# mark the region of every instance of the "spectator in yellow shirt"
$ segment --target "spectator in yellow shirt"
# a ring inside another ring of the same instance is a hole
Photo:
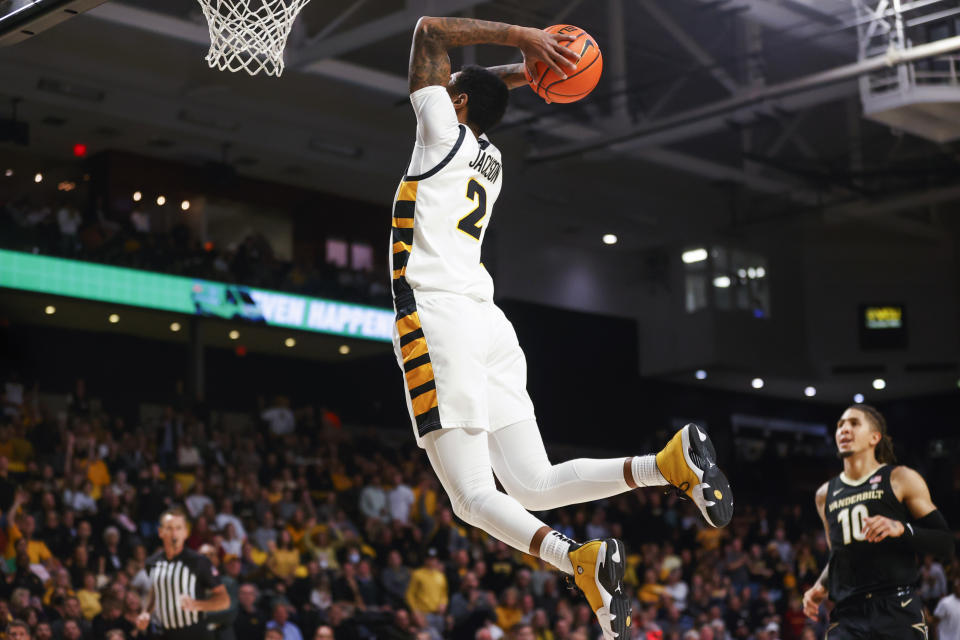
[[[696,539],[700,546],[706,551],[715,551],[719,549],[723,540],[727,535],[727,531],[724,529],[709,527],[704,527],[696,534]]]
[[[406,600],[414,614],[422,618],[442,636],[444,629],[444,615],[448,602],[448,587],[446,578],[441,568],[436,549],[430,548],[424,565],[411,573],[410,581],[406,593]]]
[[[47,545],[42,541],[33,539],[35,528],[35,522],[33,516],[28,514],[21,514],[14,522],[9,525],[7,534],[8,540],[7,557],[13,557],[15,553],[15,546],[22,537],[26,540],[26,551],[30,559],[30,564],[44,564],[53,557]]]
[[[500,628],[506,630],[510,630],[522,620],[523,612],[520,607],[519,599],[519,595],[516,588],[511,587],[504,591],[499,603],[495,610],[497,617],[497,623]]]
[[[60,567],[54,571],[52,579],[49,581],[47,589],[43,597],[43,603],[48,606],[51,606],[52,599],[54,595],[59,595],[62,599],[71,596],[75,596],[74,590],[72,589],[69,572],[66,568]]]
[[[102,488],[110,484],[111,480],[109,471],[104,461],[97,457],[95,439],[91,437],[78,438],[69,430],[66,437],[66,446],[64,475],[69,476],[75,472],[82,473],[91,484],[93,489],[87,492],[93,500],[99,500],[102,493]],[[88,445],[86,449],[82,448],[84,442]],[[88,427],[83,432],[89,431]]]
[[[336,492],[343,492],[353,487],[353,481],[347,473],[342,462],[335,460],[331,463],[330,472],[330,478],[332,486]]]
[[[269,554],[267,559],[266,564],[271,573],[278,578],[283,579],[292,578],[297,568],[300,564],[300,554],[293,545],[292,539],[289,532],[285,529],[280,532],[279,545],[272,542],[268,543]]]
[[[328,530],[317,525],[311,529],[311,533],[304,536],[305,545],[310,556],[317,561],[322,569],[335,571],[339,570],[339,565],[336,553],[338,546],[335,542],[331,542]]]
[[[11,456],[9,461],[11,468],[15,471],[23,472],[27,470],[29,464],[33,461],[35,454],[33,444],[26,438],[27,426],[20,424],[15,427],[14,434],[10,441],[12,448]]]
[[[288,521],[285,528],[290,535],[294,546],[300,551],[306,551],[304,539],[307,529],[307,522],[303,508],[297,507],[294,511],[293,515]]]
[[[656,572],[652,569],[646,569],[644,582],[638,594],[639,601],[644,604],[655,604],[659,603],[661,597],[665,590],[664,586],[657,581]]]
[[[79,601],[83,617],[88,621],[93,619],[102,609],[100,599],[101,595],[96,588],[96,575],[89,571],[84,573],[83,582],[83,587],[77,591],[77,597]]]
[[[103,488],[111,483],[111,477],[107,466],[102,459],[91,459],[87,465],[86,474],[87,479],[92,483],[93,487],[92,498],[97,499],[101,498]]]

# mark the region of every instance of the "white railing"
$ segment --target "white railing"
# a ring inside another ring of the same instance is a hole
[[[891,49],[903,51],[913,48],[913,42],[907,37],[902,13],[921,8],[929,3],[904,3],[900,0],[852,0],[859,22],[857,29],[860,59],[881,55]],[[903,93],[920,86],[955,87],[960,86],[960,55],[951,54],[929,59],[920,63],[910,63],[875,71],[860,79],[861,89],[864,98],[895,93]]]

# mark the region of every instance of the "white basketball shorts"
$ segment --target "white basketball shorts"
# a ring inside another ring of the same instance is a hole
[[[394,349],[403,372],[407,403],[418,445],[421,437],[434,430],[445,428],[470,428],[491,431],[523,421],[535,419],[533,405],[526,390],[526,362],[512,325],[495,303],[450,293],[413,293],[413,305],[407,303],[399,310],[393,336]]]

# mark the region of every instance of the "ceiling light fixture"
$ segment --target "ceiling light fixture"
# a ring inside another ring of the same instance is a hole
[[[698,262],[705,261],[708,257],[708,251],[704,248],[697,248],[690,250],[684,251],[681,256],[682,261],[686,264],[690,264]]]

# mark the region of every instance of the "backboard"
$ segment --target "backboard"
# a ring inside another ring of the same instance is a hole
[[[10,45],[23,41],[72,17],[102,4],[106,0],[0,0],[0,46]]]

